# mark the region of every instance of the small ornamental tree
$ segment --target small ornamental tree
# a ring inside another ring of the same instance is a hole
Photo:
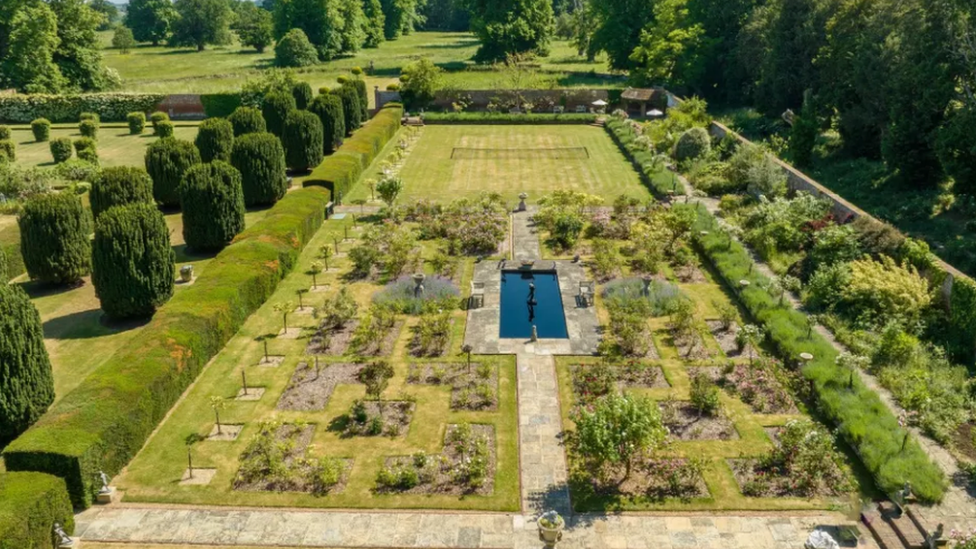
[[[104,168],[92,184],[90,195],[91,208],[93,216],[97,220],[100,215],[111,207],[133,203],[145,203],[154,204],[152,189],[152,180],[147,172],[143,168],[123,166]]]
[[[321,163],[323,155],[323,131],[322,124],[317,116],[307,111],[294,110],[288,116],[282,141],[284,146],[287,166],[297,172],[305,172]]]
[[[359,381],[366,386],[366,393],[369,398],[379,401],[382,394],[388,386],[390,380],[394,374],[394,370],[388,361],[380,360],[381,361],[371,362],[361,370],[358,376]]]
[[[147,203],[132,203],[111,208],[99,216],[92,245],[93,283],[102,308],[108,316],[116,319],[139,318],[149,317],[172,296],[175,279],[175,253],[171,246],[168,227],[162,214],[154,205]]]
[[[31,129],[36,142],[45,142],[49,140],[50,136],[51,122],[48,120],[43,118],[39,118],[31,121]]]
[[[711,148],[711,140],[706,128],[696,127],[688,130],[681,134],[675,145],[673,157],[679,162],[681,162],[698,159],[708,154]]]
[[[73,154],[73,143],[69,137],[59,137],[49,142],[49,146],[54,162],[58,164],[65,162],[71,158]]]
[[[154,134],[158,135],[158,131],[157,131],[159,123],[165,121],[169,121],[169,117],[167,113],[163,112],[153,112],[150,116],[150,120],[152,124],[154,130]]]
[[[199,152],[194,144],[187,141],[171,138],[163,138],[149,145],[146,152],[145,161],[146,169],[153,181],[153,198],[164,207],[177,207],[180,203],[179,186],[187,170],[194,165],[202,162]]]
[[[267,131],[267,127],[263,115],[258,108],[242,106],[237,108],[228,118],[233,128],[234,136],[239,137],[246,134],[255,133],[263,133]]]
[[[130,135],[141,135],[145,129],[146,121],[146,115],[142,112],[132,112],[127,115],[127,119]]]
[[[0,447],[7,445],[35,422],[48,408],[55,396],[52,370],[48,354],[44,344],[44,336],[40,316],[24,290],[19,285],[8,285],[4,282],[0,286]]]
[[[324,147],[323,152],[328,155],[334,152],[341,146],[345,136],[345,118],[341,97],[331,93],[325,93],[316,97],[309,106],[308,110],[318,116],[323,125],[324,137]]]
[[[272,91],[265,96],[262,107],[262,113],[267,126],[267,130],[280,138],[283,136],[285,121],[289,113],[296,109],[296,103],[294,98],[290,93],[278,91]]]
[[[376,190],[383,202],[387,204],[387,206],[391,208],[403,190],[403,181],[397,176],[384,178],[376,187]]]
[[[294,84],[291,91],[296,103],[296,107],[300,110],[306,110],[313,97],[313,90],[308,82],[301,81]]]
[[[275,65],[279,67],[304,67],[314,65],[318,63],[319,57],[315,47],[309,40],[304,31],[299,28],[293,28],[277,42],[275,49]]]
[[[241,173],[243,194],[246,206],[270,205],[275,203],[284,196],[288,188],[284,150],[280,140],[270,133],[249,133],[235,140],[231,156],[231,164]]]
[[[232,241],[235,236],[243,230],[245,209],[240,172],[228,163],[217,161],[212,163],[195,165],[187,171],[179,188],[180,193],[183,224],[183,233],[186,244],[194,251],[211,251],[220,250]]]
[[[47,193],[34,196],[24,206],[18,221],[21,234],[21,251],[26,269],[31,279],[54,284],[68,284],[75,283],[90,273],[90,249],[91,217],[84,208],[78,195],[71,193]]]
[[[339,96],[342,102],[345,124],[346,135],[350,135],[361,126],[362,120],[360,103],[358,94],[353,87],[346,86],[342,86],[334,92]]]
[[[211,162],[217,160],[229,162],[234,139],[233,125],[228,120],[221,118],[209,118],[200,124],[195,142],[203,162]]]

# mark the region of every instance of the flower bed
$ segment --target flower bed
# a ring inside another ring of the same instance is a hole
[[[460,424],[447,426],[444,451],[439,455],[430,455],[420,452],[408,457],[388,458],[386,466],[377,476],[377,492],[384,493],[466,495],[490,495],[493,491],[496,465],[494,427],[489,425]]]
[[[474,363],[470,365],[456,363],[433,363],[429,364],[411,364],[407,377],[408,383],[428,385],[451,386],[451,410],[461,410],[491,411],[497,409],[498,401],[498,367],[487,363]]]
[[[319,495],[341,492],[353,460],[325,457],[314,460],[306,456],[316,426],[305,424],[295,424],[267,421],[260,425],[258,434],[253,437],[241,456],[241,464],[234,482],[234,489],[244,491],[307,492]]]

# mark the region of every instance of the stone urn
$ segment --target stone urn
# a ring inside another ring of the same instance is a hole
[[[423,284],[426,278],[426,275],[422,273],[415,273],[412,278],[415,284],[414,293],[415,297],[420,297],[424,293],[425,289]]]
[[[549,511],[540,516],[538,523],[540,538],[548,547],[553,547],[561,539],[563,531],[565,527],[565,520],[555,511]]]
[[[526,199],[528,198],[528,194],[524,192],[519,194],[520,203],[519,203],[517,211],[522,212],[527,211]]]
[[[520,265],[523,270],[530,270],[533,268],[534,264],[534,260],[521,260]]]
[[[192,281],[194,272],[194,269],[192,265],[185,265],[180,268],[180,278],[183,283],[188,283]]]

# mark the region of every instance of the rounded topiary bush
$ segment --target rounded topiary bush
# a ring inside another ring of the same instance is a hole
[[[350,135],[361,126],[362,120],[362,113],[358,94],[354,88],[347,86],[342,86],[334,92],[341,98],[343,109],[346,135]]]
[[[60,137],[50,141],[49,146],[54,162],[59,164],[71,159],[73,152],[73,145],[72,140],[68,137]]]
[[[246,107],[242,106],[237,108],[228,118],[231,123],[233,128],[234,136],[237,137],[247,134],[254,133],[263,133],[267,131],[267,126],[263,116],[260,110],[252,107]]]
[[[307,111],[296,110],[291,112],[286,121],[283,140],[287,166],[297,172],[307,171],[321,163],[323,156],[323,126],[318,116]]]
[[[298,82],[292,86],[292,94],[296,103],[296,108],[302,110],[306,110],[313,97],[313,92],[309,82]]]
[[[145,203],[116,206],[104,212],[98,220],[92,245],[92,281],[104,312],[112,318],[120,319],[149,317],[172,296],[175,278],[175,254],[171,246],[168,228],[162,214],[154,205]]]
[[[175,132],[175,128],[173,123],[169,120],[165,120],[157,123],[155,127],[155,134],[160,138],[166,138],[173,137]]]
[[[10,140],[0,140],[0,163],[10,162],[11,163],[16,161],[16,146],[14,142]]]
[[[199,127],[195,143],[200,153],[203,162],[211,162],[215,160],[229,161],[234,139],[233,125],[228,120],[221,118],[211,118],[202,122]]]
[[[12,136],[12,132],[10,128],[4,125],[0,125],[0,140],[10,140]]]
[[[85,119],[87,120],[82,120],[79,124],[79,131],[83,137],[86,137],[92,139],[97,139],[98,132],[99,128],[99,122],[89,119]]]
[[[145,159],[145,167],[153,182],[153,198],[164,207],[175,207],[180,205],[179,186],[185,174],[192,166],[201,162],[201,158],[199,152],[194,144],[187,141],[170,138],[161,138],[150,145],[147,149]]]
[[[245,207],[240,172],[228,163],[219,161],[207,164],[198,164],[187,171],[180,186],[184,241],[193,251],[211,251],[220,250],[232,241],[244,228]]]
[[[96,124],[100,124],[100,115],[96,113],[92,112],[82,112],[79,117],[79,122],[86,121],[92,121],[96,123]]]
[[[132,112],[127,115],[127,119],[130,135],[141,135],[144,131],[146,123],[146,115],[142,112]]]
[[[318,63],[318,53],[304,31],[298,28],[293,28],[284,35],[277,43],[275,47],[275,64],[279,67],[304,67],[313,65]]]
[[[680,162],[697,159],[707,155],[711,149],[711,140],[707,130],[705,128],[695,127],[684,132],[677,141],[674,148],[674,159]]]
[[[369,99],[367,86],[365,81],[359,78],[352,79],[346,84],[356,90],[360,105],[361,117],[361,121],[364,122],[369,120]]]
[[[265,96],[262,107],[262,113],[266,123],[268,131],[280,137],[283,135],[285,121],[288,115],[291,111],[296,109],[296,103],[294,98],[290,93],[280,92],[270,92]]]
[[[235,140],[231,157],[231,163],[241,174],[245,206],[272,205],[284,196],[288,187],[284,150],[280,140],[271,133],[251,133],[243,136]]]
[[[89,195],[92,213],[96,220],[102,213],[115,206],[137,203],[154,203],[152,191],[152,180],[147,172],[142,168],[123,166],[124,167],[106,167],[93,182]]]
[[[94,164],[98,164],[99,160],[97,148],[97,143],[93,138],[87,137],[81,137],[74,142],[75,153],[77,158]]]
[[[47,142],[50,138],[51,122],[44,118],[39,118],[31,121],[31,129],[36,142]]]
[[[169,121],[169,117],[167,113],[163,112],[153,112],[150,116],[150,121],[152,124],[154,130],[154,134],[158,135],[158,125],[162,122]]]
[[[0,447],[4,447],[28,428],[45,412],[54,399],[53,375],[49,357],[44,344],[44,336],[40,317],[26,292],[18,285],[8,285],[4,282],[0,287],[0,374]]]
[[[340,147],[345,137],[345,120],[341,98],[331,92],[317,96],[311,103],[308,110],[318,116],[322,124],[324,136],[324,154],[331,154]]]
[[[18,220],[21,236],[21,251],[26,269],[31,279],[54,284],[66,284],[75,283],[90,272],[90,244],[91,222],[90,215],[82,205],[80,197],[71,192],[38,194],[26,202]]]

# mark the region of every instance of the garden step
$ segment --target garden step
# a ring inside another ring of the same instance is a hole
[[[878,507],[881,514],[885,521],[889,523],[903,543],[905,547],[912,549],[924,549],[925,545],[925,539],[924,535],[908,515],[907,513],[900,513],[895,505],[890,502],[881,502]]]
[[[878,510],[864,510],[861,515],[861,520],[872,534],[880,549],[906,549],[904,544],[890,524],[884,520]]]

